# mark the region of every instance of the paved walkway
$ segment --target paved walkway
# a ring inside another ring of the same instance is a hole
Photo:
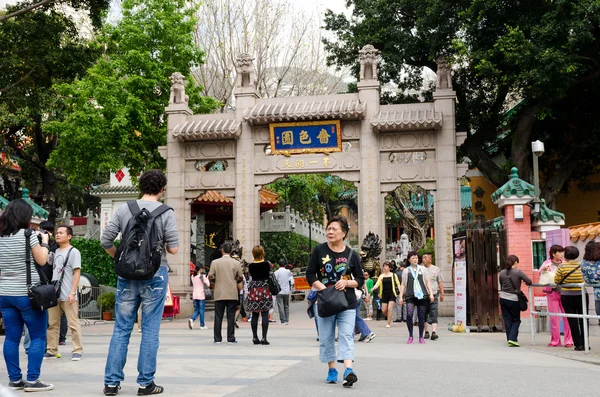
[[[344,390],[342,385],[325,385],[326,365],[318,362],[318,343],[315,339],[314,322],[305,316],[306,303],[292,303],[290,326],[271,324],[269,334],[270,346],[254,346],[251,342],[250,323],[242,324],[236,335],[240,343],[213,345],[212,330],[188,329],[185,319],[163,322],[156,382],[166,387],[165,396],[314,396],[374,393],[379,396],[405,395],[452,396],[505,396],[509,394],[520,396],[539,396],[558,395],[562,392],[594,394],[600,374],[600,366],[562,358],[566,357],[600,362],[600,337],[592,341],[594,352],[587,356],[564,349],[550,349],[543,346],[527,347],[528,334],[521,334],[522,348],[507,348],[504,334],[454,334],[446,330],[447,319],[441,321],[440,339],[422,344],[405,345],[407,333],[405,324],[394,323],[388,330],[383,321],[368,322],[378,337],[370,344],[357,343],[355,368],[360,381],[350,390]],[[84,355],[81,362],[70,362],[70,345],[60,347],[64,358],[44,361],[41,378],[56,385],[52,394],[63,396],[101,396],[107,348],[112,330],[112,324],[98,324],[83,328]],[[120,395],[133,397],[136,393],[136,363],[141,335],[134,331],[132,335],[125,379]],[[0,365],[0,383],[6,383],[6,369],[2,359]],[[545,335],[538,335],[538,342],[545,341]],[[22,354],[22,364],[27,358]]]

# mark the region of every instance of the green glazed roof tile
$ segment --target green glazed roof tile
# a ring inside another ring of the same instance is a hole
[[[47,219],[49,215],[49,212],[44,209],[29,198],[29,191],[26,187],[22,191],[22,199],[26,201],[32,208],[33,210],[33,215],[39,218],[42,218]]]
[[[532,213],[533,217],[537,220],[543,222],[550,222],[548,221],[559,222],[565,219],[565,215],[562,213],[553,210],[547,207],[543,198],[542,200],[542,204],[540,207],[540,213]]]
[[[9,201],[5,198],[2,196],[0,196],[0,209],[4,210],[9,203]]]
[[[503,196],[507,198],[515,196],[518,197],[523,197],[527,195],[534,197],[535,193],[535,189],[534,186],[527,182],[519,178],[518,174],[518,170],[515,166],[511,170],[511,175],[509,181],[504,184],[504,185],[494,192],[491,196],[492,201],[495,203]]]

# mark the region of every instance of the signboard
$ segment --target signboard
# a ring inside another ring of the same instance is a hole
[[[534,296],[534,306],[539,307],[547,307],[548,305],[547,296]]]
[[[523,220],[524,218],[524,212],[523,205],[515,205],[514,208],[514,220]]]
[[[294,154],[342,152],[341,125],[340,120],[331,120],[329,121],[278,123],[270,124],[270,131],[271,153],[288,155]]]
[[[455,324],[462,324],[466,325],[467,315],[467,277],[466,254],[466,237],[456,239],[453,241],[454,253],[454,280],[455,302]]]

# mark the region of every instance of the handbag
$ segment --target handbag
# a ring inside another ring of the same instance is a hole
[[[507,269],[507,276],[513,287],[518,298],[519,306],[520,311],[526,311],[528,308],[528,300],[525,294],[519,289],[518,289],[509,275],[509,270],[511,269]]]
[[[31,282],[31,259],[30,255],[31,251],[31,244],[30,240],[32,233],[31,229],[25,230],[26,248],[26,280],[28,288],[28,296],[32,310],[42,311],[58,305],[58,299],[53,285],[49,281],[44,273],[39,271],[39,266],[35,263],[36,269],[41,276],[41,281],[32,286]]]
[[[538,284],[543,285],[552,285],[554,284],[555,272],[547,271],[542,271],[540,275],[540,278]]]
[[[213,294],[211,289],[210,288],[210,283],[208,283],[208,285],[204,283],[203,279],[202,282],[204,290],[205,298],[207,300],[209,300],[213,298]],[[208,279],[205,280],[208,282]],[[205,277],[207,276],[202,276]]]
[[[349,305],[345,292],[345,290],[337,290],[333,285],[317,292],[318,312],[319,317],[330,317],[348,309]],[[348,272],[351,266],[352,260],[354,258],[353,253],[351,253],[348,264],[342,277],[348,274]]]
[[[74,247],[71,247],[67,253],[66,257],[63,263],[63,267],[61,273],[60,279],[58,280],[51,281],[50,284],[52,284],[55,290],[56,295],[58,299],[60,298],[61,290],[61,288],[65,273],[65,267],[67,266],[69,257],[71,252]]]
[[[277,295],[281,292],[281,288],[273,272],[270,272],[269,275],[268,284],[271,295]]]

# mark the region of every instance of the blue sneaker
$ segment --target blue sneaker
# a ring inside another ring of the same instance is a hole
[[[357,375],[353,372],[352,368],[347,368],[344,373],[343,382],[343,386],[346,387],[350,387],[355,383],[357,382]]]
[[[333,368],[330,368],[328,372],[328,375],[326,381],[327,383],[334,384],[338,382],[338,373],[337,369]]]

